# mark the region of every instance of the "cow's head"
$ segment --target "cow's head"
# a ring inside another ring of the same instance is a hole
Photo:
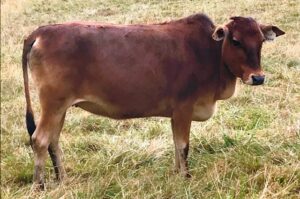
[[[214,32],[212,36],[214,40],[219,41],[223,40],[222,51],[222,61],[235,76],[241,78],[245,84],[254,85],[258,85],[263,84],[265,77],[261,68],[260,62],[261,56],[261,51],[262,45],[264,41],[271,41],[276,37],[284,34],[285,33],[276,26],[268,25],[262,25],[258,24],[255,20],[251,18],[237,17],[232,17],[230,22],[226,25],[217,27]]]

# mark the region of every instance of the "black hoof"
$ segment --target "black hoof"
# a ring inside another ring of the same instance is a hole
[[[192,177],[191,174],[187,173],[186,175],[185,173],[185,178],[188,179],[190,179]]]

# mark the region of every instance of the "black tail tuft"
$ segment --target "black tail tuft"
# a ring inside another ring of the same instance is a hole
[[[27,39],[24,40],[23,52],[22,57],[22,64],[24,83],[24,87],[26,103],[26,124],[28,132],[30,136],[30,141],[32,136],[36,128],[35,122],[34,121],[34,117],[31,105],[29,89],[28,78],[28,72],[27,68],[28,64],[28,55],[31,49],[35,39],[34,40],[34,35],[30,35]]]
[[[33,114],[31,112],[27,112],[26,115],[26,123],[28,132],[30,136],[31,137],[34,132],[36,128],[36,126],[34,120]]]

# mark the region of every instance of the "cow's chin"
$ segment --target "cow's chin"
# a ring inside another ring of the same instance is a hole
[[[248,79],[242,79],[242,81],[244,84],[251,85],[255,85],[253,84],[253,80],[250,76]]]

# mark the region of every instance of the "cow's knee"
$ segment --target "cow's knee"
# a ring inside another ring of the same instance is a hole
[[[40,152],[47,151],[47,149],[50,143],[49,140],[49,138],[38,131],[34,131],[36,132],[32,135],[31,139],[32,143],[32,147],[35,153],[36,152]]]

